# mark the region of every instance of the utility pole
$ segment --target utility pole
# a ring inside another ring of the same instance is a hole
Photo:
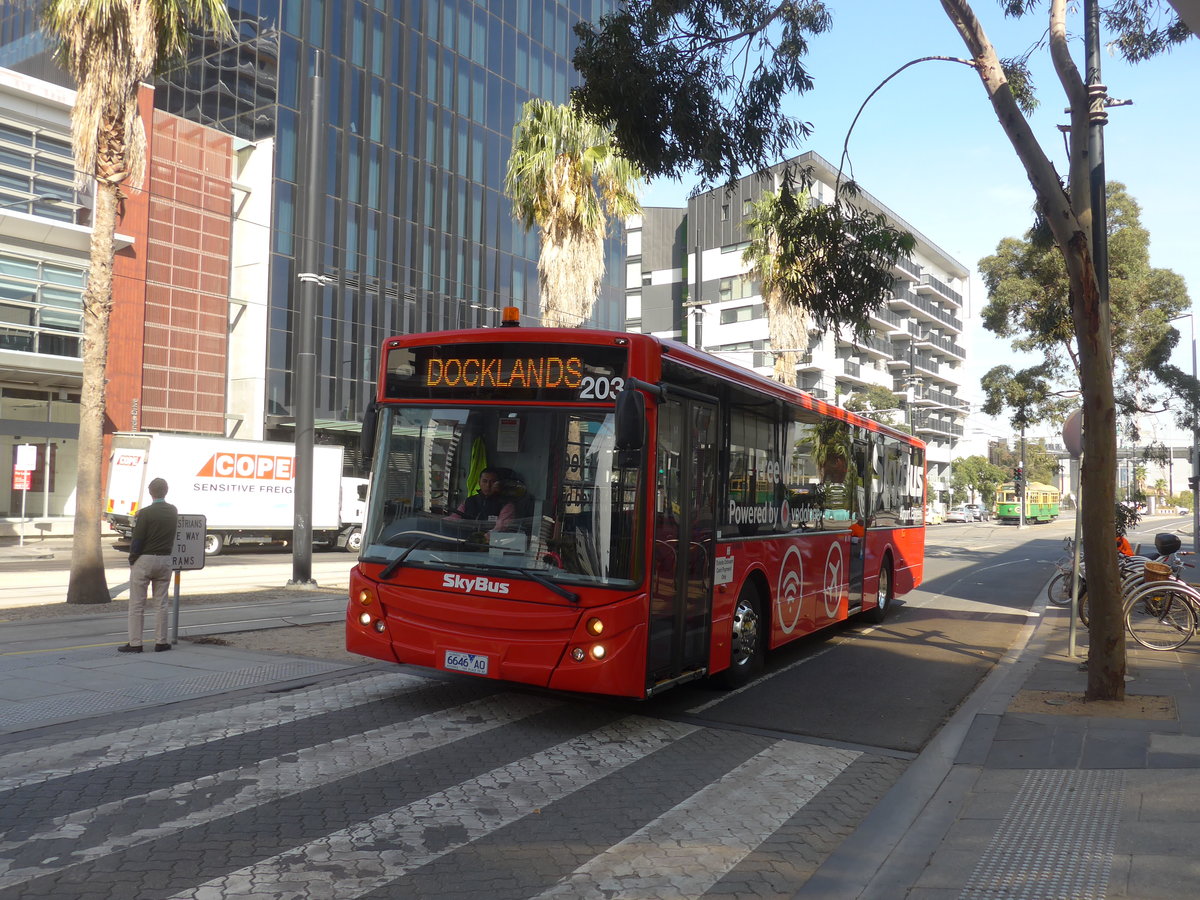
[[[304,228],[300,249],[295,327],[294,388],[293,386],[296,460],[294,475],[293,573],[290,585],[312,585],[312,511],[316,376],[316,322],[318,293],[324,280],[319,273],[321,266],[321,237],[323,233],[324,161],[323,54],[320,50],[315,52],[308,136],[307,183]]]

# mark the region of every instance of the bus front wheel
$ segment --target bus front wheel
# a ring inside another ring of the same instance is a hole
[[[734,610],[731,633],[730,667],[717,675],[717,682],[722,688],[733,689],[746,685],[762,667],[765,653],[765,632],[766,624],[761,613],[761,601],[757,591],[752,585],[747,584],[741,592]]]

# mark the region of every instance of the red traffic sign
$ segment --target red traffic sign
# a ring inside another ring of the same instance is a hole
[[[32,471],[21,469],[13,469],[13,475],[12,490],[29,491],[32,486]]]

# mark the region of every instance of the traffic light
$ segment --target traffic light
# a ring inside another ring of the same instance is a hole
[[[1023,466],[1017,466],[1014,470],[1014,481],[1016,485],[1021,485],[1024,479]]]
[[[1200,476],[1193,475],[1188,478],[1189,489],[1194,492],[1200,489]]]

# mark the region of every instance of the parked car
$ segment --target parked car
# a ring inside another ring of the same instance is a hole
[[[945,520],[944,515],[938,510],[932,507],[927,506],[925,514],[925,525],[931,525],[942,524]]]
[[[945,515],[945,522],[950,523],[954,522],[969,523],[975,521],[975,517],[974,513],[967,509],[967,507],[960,505],[951,507]]]
[[[988,521],[989,515],[987,507],[980,504],[975,504],[965,504],[966,509],[974,514],[977,521]]]

